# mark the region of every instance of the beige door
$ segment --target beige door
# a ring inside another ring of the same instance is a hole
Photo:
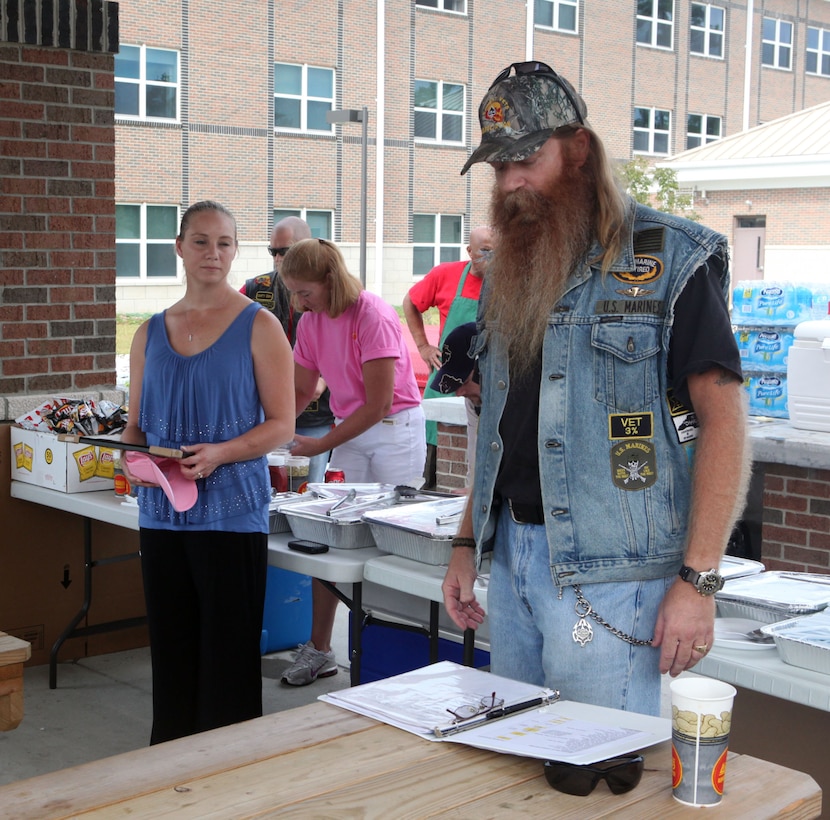
[[[734,232],[732,268],[732,282],[764,278],[765,224],[765,216],[758,217],[736,217]]]

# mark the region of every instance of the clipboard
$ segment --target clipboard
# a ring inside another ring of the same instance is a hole
[[[375,719],[417,735],[428,741],[458,743],[497,752],[541,759],[552,759],[579,765],[588,764],[636,751],[671,739],[672,729],[670,719],[552,698],[555,691],[516,681],[448,661],[443,661],[409,672],[319,696],[320,700]],[[493,691],[504,701],[506,714],[494,719],[478,718],[476,724],[459,731],[447,731],[447,707],[489,696]],[[547,704],[510,711],[512,705],[522,707],[543,696]]]
[[[161,457],[180,459],[186,455],[182,450],[151,445],[129,444],[123,443],[119,440],[102,437],[94,437],[71,434],[58,434],[57,438],[60,442],[87,444],[124,451],[141,452]]]

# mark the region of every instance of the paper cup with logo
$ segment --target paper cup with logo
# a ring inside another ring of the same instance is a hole
[[[698,806],[718,805],[723,795],[729,734],[735,688],[727,683],[704,677],[685,677],[670,682],[672,710],[672,789],[674,798],[687,805]]]

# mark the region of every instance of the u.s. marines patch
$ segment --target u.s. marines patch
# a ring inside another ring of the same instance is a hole
[[[613,277],[619,281],[630,284],[635,284],[640,285],[655,281],[663,274],[664,268],[662,260],[657,257],[649,255],[635,255],[634,260],[634,270],[630,271],[616,271],[612,273]]]
[[[619,489],[630,491],[645,489],[653,485],[657,479],[657,471],[654,456],[654,448],[650,443],[640,440],[629,440],[614,446],[611,451],[611,463],[612,481]]]

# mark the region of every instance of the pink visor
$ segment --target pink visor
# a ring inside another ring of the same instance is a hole
[[[145,453],[127,451],[123,456],[128,466],[130,473],[137,479],[160,486],[176,512],[183,512],[189,510],[196,502],[198,495],[196,483],[182,475],[179,459],[154,457]]]

